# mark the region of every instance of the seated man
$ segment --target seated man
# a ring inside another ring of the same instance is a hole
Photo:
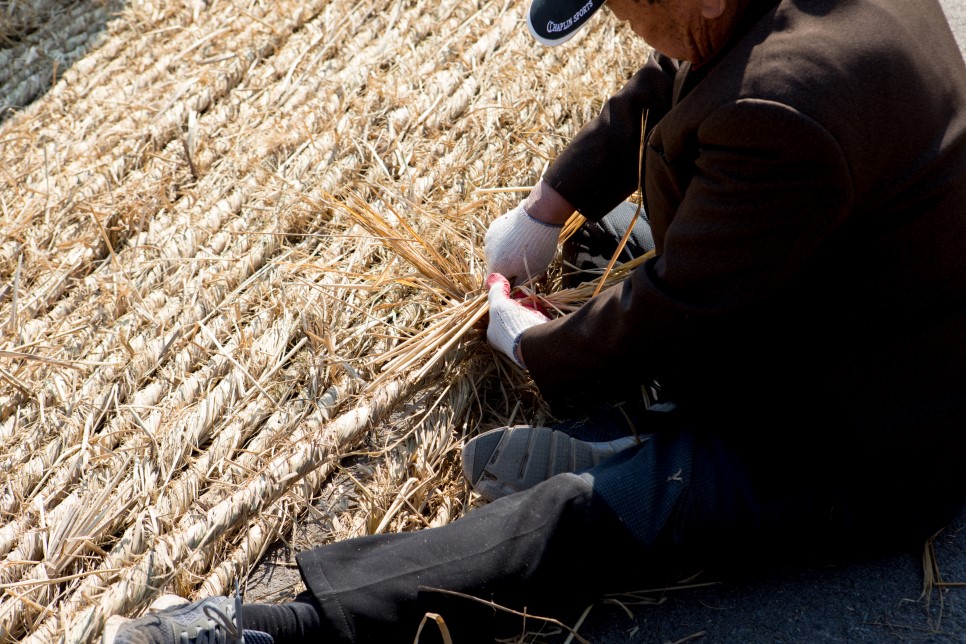
[[[606,0],[611,10],[658,51],[559,156],[525,202],[494,222],[486,238],[491,308],[488,341],[528,371],[560,417],[584,418],[555,428],[503,428],[466,445],[464,470],[491,503],[440,529],[359,538],[303,552],[297,558],[309,591],[288,605],[237,607],[229,598],[215,598],[134,621],[117,636],[123,642],[228,639],[256,639],[367,642],[410,641],[425,612],[441,613],[458,643],[493,640],[494,609],[443,591],[463,593],[534,614],[567,613],[606,591],[644,585],[648,576],[674,571],[681,562],[700,562],[780,548],[787,553],[914,543],[944,524],[966,495],[966,168],[966,68],[936,0]],[[655,254],[621,284],[602,293],[571,315],[550,321],[508,298],[509,283],[543,271],[555,255],[560,224],[576,209],[595,223],[640,186]],[[552,45],[570,37],[601,6],[597,0],[533,0],[528,23],[537,40]]]

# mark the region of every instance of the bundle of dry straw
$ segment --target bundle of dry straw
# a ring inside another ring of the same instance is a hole
[[[395,274],[388,279],[406,283],[424,290],[441,301],[441,312],[427,318],[424,328],[374,360],[373,364],[380,366],[383,374],[376,382],[381,382],[387,375],[416,369],[416,377],[422,377],[442,360],[452,348],[465,339],[469,333],[479,330],[488,311],[487,294],[480,283],[475,248],[468,248],[466,254],[443,257],[432,242],[419,235],[402,215],[394,210],[386,217],[356,196],[344,204],[337,204],[357,223],[413,267],[419,277]],[[522,297],[552,315],[564,315],[577,309],[600,292],[623,281],[629,273],[653,255],[648,253],[628,262],[616,263],[629,237],[625,234],[609,263],[596,280],[590,280],[571,288],[560,287],[562,273],[567,267],[557,266],[553,271],[554,275],[547,283],[547,292],[534,291],[526,284],[520,287]],[[579,214],[575,213],[561,231],[560,242],[564,241],[578,229],[584,220]],[[377,284],[388,278],[384,275],[378,277]],[[462,263],[462,258],[470,258],[470,262]]]

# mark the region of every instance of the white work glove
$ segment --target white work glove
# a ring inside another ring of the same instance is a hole
[[[558,239],[562,226],[543,223],[527,214],[521,204],[494,220],[491,224],[485,236],[484,247],[488,273],[497,273],[506,277],[510,282],[517,284],[544,273],[556,254]]]
[[[519,348],[520,337],[527,328],[550,321],[547,317],[535,310],[527,307],[509,297],[511,289],[510,283],[502,275],[494,273],[487,277],[486,284],[489,290],[488,298],[489,304],[489,323],[487,329],[487,341],[491,346],[509,357],[521,368],[525,368]]]

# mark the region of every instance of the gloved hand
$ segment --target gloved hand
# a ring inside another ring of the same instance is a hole
[[[527,214],[521,204],[494,220],[491,224],[485,236],[484,247],[488,273],[499,273],[515,284],[521,283],[531,277],[543,274],[556,254],[558,239],[562,226],[543,223]]]
[[[487,329],[487,341],[491,346],[509,357],[521,368],[525,368],[519,349],[520,337],[527,328],[550,321],[547,317],[535,310],[527,307],[509,297],[511,289],[510,282],[500,274],[494,273],[487,277],[486,284],[489,290],[488,298],[489,304],[489,323]]]

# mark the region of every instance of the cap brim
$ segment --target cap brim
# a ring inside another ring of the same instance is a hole
[[[552,46],[562,44],[574,36],[604,4],[606,0],[532,0],[527,15],[527,25],[532,36],[543,45]]]

